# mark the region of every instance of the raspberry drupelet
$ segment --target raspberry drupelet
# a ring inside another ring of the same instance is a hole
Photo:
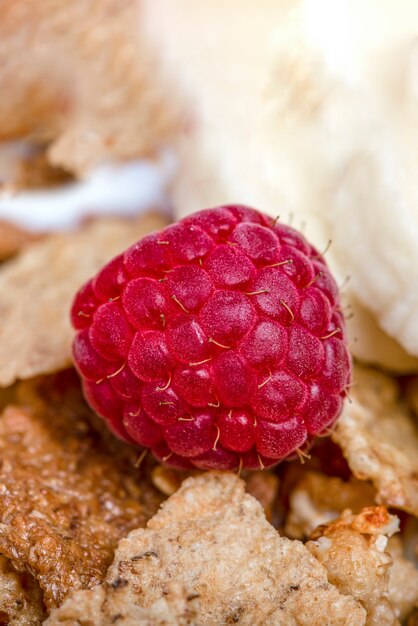
[[[211,469],[268,468],[302,449],[314,436],[326,432],[339,415],[350,378],[351,366],[337,286],[322,256],[297,231],[253,209],[236,205],[201,211],[144,238],[110,262],[78,292],[72,307],[72,322],[77,331],[73,348],[74,360],[81,377],[87,401],[119,437],[152,450],[157,459],[175,467]]]

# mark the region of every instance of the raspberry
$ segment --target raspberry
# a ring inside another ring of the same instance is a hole
[[[297,231],[245,206],[227,206],[199,212],[157,233],[149,235],[109,263],[77,293],[72,310],[72,323],[77,330],[73,353],[88,402],[103,417],[116,435],[140,446],[150,448],[158,459],[176,467],[209,469],[260,468],[271,466],[293,454],[319,434],[324,434],[339,416],[351,369],[337,287],[322,256]]]

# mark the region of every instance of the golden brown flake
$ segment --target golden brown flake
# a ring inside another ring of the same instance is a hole
[[[58,186],[69,182],[74,179],[67,172],[59,167],[52,166],[43,150],[19,161],[15,177],[12,183],[12,190],[29,189],[43,189],[50,187]]]
[[[407,625],[410,626],[418,626],[418,608],[417,610],[413,612],[413,613],[408,620]]]
[[[409,405],[413,411],[416,417],[418,417],[418,377],[415,377],[410,380],[406,386],[406,397]]]
[[[46,618],[46,613],[42,598],[41,591],[36,581],[28,574],[18,574],[4,556],[0,555],[0,624],[6,623],[12,626],[38,626]]]
[[[193,473],[199,473],[197,472],[177,470],[160,465],[156,465],[151,472],[151,479],[154,486],[165,495],[169,496],[176,492],[180,487],[183,480]]]
[[[263,470],[263,471],[248,472],[247,476],[243,476],[246,484],[246,491],[259,501],[263,507],[266,517],[270,521],[272,521],[275,506],[279,490],[279,480],[276,474],[272,472]]]
[[[132,529],[145,524],[147,520],[158,508],[161,498],[145,476],[146,467],[138,470],[134,466],[138,452],[110,437],[105,442],[91,427],[89,411],[83,401],[75,373],[70,370],[59,375],[21,383],[16,391],[16,405],[9,406],[0,417],[0,453],[2,461],[0,468],[0,552],[7,557],[18,572],[29,572],[39,582],[47,607],[59,605],[70,590],[91,587],[101,582],[112,559],[117,542]]]

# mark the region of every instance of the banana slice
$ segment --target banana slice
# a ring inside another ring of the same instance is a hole
[[[418,187],[413,185],[418,163],[418,5],[411,0],[400,3],[393,0],[301,0],[261,1],[145,0],[148,31],[158,46],[167,66],[179,77],[178,86],[187,94],[192,107],[189,124],[178,142],[182,170],[173,191],[178,217],[203,206],[236,201],[251,204],[287,220],[292,213],[296,227],[305,222],[307,236],[320,248],[333,239],[327,258],[338,277],[352,276],[345,296],[362,310],[352,321],[353,352],[364,360],[399,371],[418,370],[418,324],[414,321],[418,300]]]

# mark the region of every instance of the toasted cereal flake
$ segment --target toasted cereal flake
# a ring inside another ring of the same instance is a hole
[[[37,236],[16,225],[4,220],[0,220],[0,262],[2,262],[13,256],[37,238]]]
[[[273,510],[278,497],[279,485],[279,480],[276,474],[270,471],[264,470],[262,471],[257,471],[249,472],[243,477],[246,484],[246,491],[258,500],[262,504],[267,519],[271,522],[273,515]]]
[[[160,465],[156,465],[151,472],[151,479],[154,486],[162,493],[167,496],[171,495],[180,488],[182,480],[190,475],[192,472],[178,470]]]
[[[340,592],[353,597],[364,606],[367,612],[367,626],[393,626],[397,623],[395,611],[388,598],[389,580],[392,559],[387,549],[387,537],[398,530],[399,519],[389,514],[384,507],[368,507],[356,516],[347,511],[338,519],[315,530],[306,546],[310,551],[324,566],[328,573],[328,580],[338,588]]]
[[[59,167],[55,167],[49,163],[46,152],[41,151],[32,158],[25,160],[19,164],[18,176],[13,184],[16,190],[29,189],[34,189],[45,190],[45,188],[59,186],[71,182],[73,179],[69,173]]]
[[[399,389],[394,379],[382,373],[357,366],[354,375],[355,383],[351,391],[352,403],[347,403],[332,436],[334,441],[340,446],[354,475],[361,480],[371,480],[377,491],[376,502],[406,510],[414,515],[418,515],[418,425],[406,406],[399,400]]]
[[[162,499],[147,477],[145,466],[138,470],[134,466],[138,453],[110,436],[105,440],[92,428],[90,420],[91,415],[82,398],[78,380],[74,372],[70,370],[57,375],[19,383],[16,395],[17,404],[7,407],[0,418],[0,553],[6,556],[19,573],[29,572],[39,583],[47,608],[59,605],[69,591],[80,588],[89,588],[101,582],[113,557],[118,541],[132,529],[143,525],[157,509]]]
[[[105,584],[84,595],[84,606],[79,608],[73,596],[67,601],[72,603],[74,620],[92,612],[92,607],[101,604],[101,611],[95,610],[95,617],[88,625],[95,626],[109,623],[109,617],[120,613],[126,618],[132,616],[138,607],[149,607],[162,598],[169,581],[176,579],[199,594],[200,610],[196,623],[209,626],[236,623],[247,625],[272,625],[327,626],[348,625],[357,626],[365,624],[365,611],[352,597],[340,594],[334,586],[328,582],[325,569],[310,555],[304,544],[280,536],[266,520],[261,505],[251,496],[244,492],[245,483],[232,473],[207,472],[201,475],[188,478],[148,523],[147,529],[137,529],[119,543],[114,562],[109,569]],[[59,609],[50,617],[50,625],[65,623],[65,614]]]
[[[352,477],[347,481],[335,476],[330,476],[312,471],[307,471],[295,486],[290,495],[289,510],[284,531],[289,537],[302,539],[308,536],[318,526],[329,522],[338,517],[346,508],[357,514],[362,508],[375,504],[375,489],[367,483],[356,479]]]
[[[402,542],[399,536],[395,536],[390,539],[388,545],[388,550],[392,556],[393,562],[390,572],[388,595],[389,599],[393,606],[397,616],[400,620],[404,620],[408,617],[415,607],[418,607],[418,570],[415,564],[404,557],[404,550]]]
[[[181,113],[172,81],[163,80],[161,67],[147,43],[145,33],[139,30],[141,2],[134,0],[101,0],[87,3],[83,0],[43,0],[40,4],[22,0],[3,0],[0,4],[0,78],[3,96],[0,105],[0,140],[31,136],[41,142],[52,142],[48,151],[49,162],[79,175],[95,166],[111,160],[124,160],[156,154],[179,129]],[[157,72],[161,80],[155,79]]]
[[[187,590],[181,582],[171,580],[167,585],[164,595],[147,608],[133,605],[117,607],[106,601],[106,589],[103,585],[91,591],[79,591],[65,601],[59,610],[53,612],[50,618],[45,622],[45,626],[55,626],[62,624],[69,626],[80,626],[80,615],[84,624],[92,625],[97,624],[103,625],[116,623],[120,626],[198,626],[202,623],[197,620],[199,605],[199,596],[192,590]]]
[[[28,574],[22,575],[16,572],[9,561],[4,556],[0,555],[0,623],[6,623],[12,626],[37,626],[45,619],[46,615],[45,607],[43,603],[41,591],[36,581]]]
[[[133,221],[117,219],[97,219],[75,232],[51,236],[31,246],[16,258],[0,268],[0,340],[3,355],[0,359],[0,386],[9,386],[17,379],[24,379],[41,374],[54,372],[67,367],[71,362],[71,342],[73,334],[69,319],[69,312],[72,300],[78,288],[112,257],[135,241],[151,231],[162,227],[164,219],[154,214],[148,214]]]

